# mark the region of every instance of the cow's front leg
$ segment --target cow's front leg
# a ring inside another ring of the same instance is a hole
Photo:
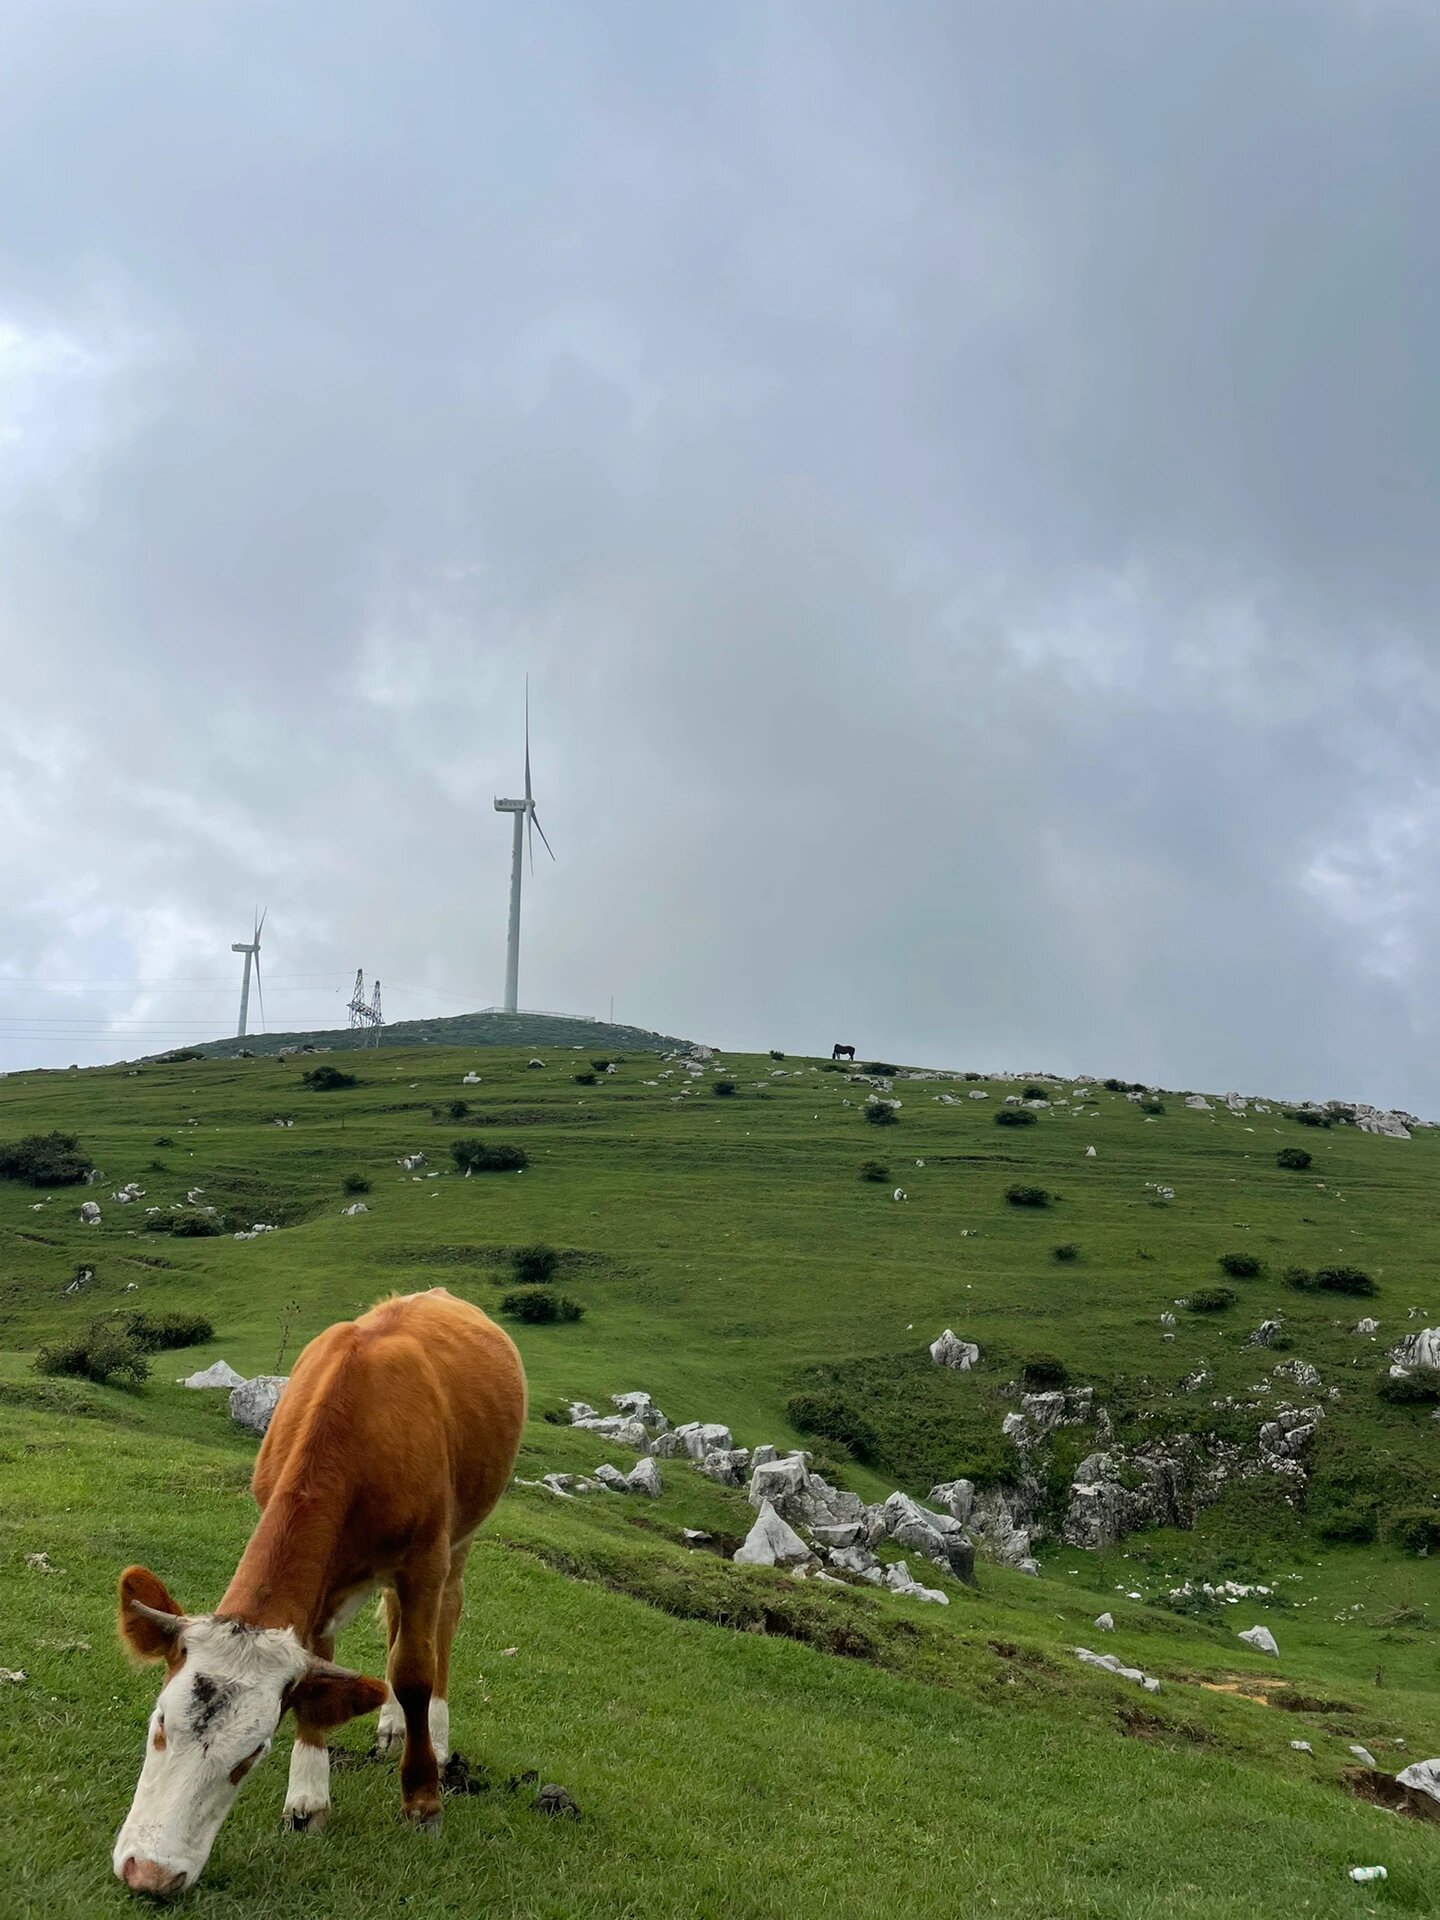
[[[329,1757],[322,1732],[313,1734],[307,1728],[299,1727],[293,1747],[283,1819],[284,1825],[292,1831],[318,1832],[326,1825],[331,1810]]]
[[[406,1819],[424,1827],[438,1827],[442,1815],[439,1766],[431,1734],[431,1705],[436,1693],[436,1643],[442,1590],[448,1570],[448,1552],[440,1566],[421,1565],[396,1583],[400,1626],[391,1651],[389,1683],[404,1717],[405,1741],[401,1765],[402,1804]]]

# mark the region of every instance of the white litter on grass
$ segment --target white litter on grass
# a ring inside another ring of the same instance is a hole
[[[1375,1882],[1385,1882],[1388,1878],[1387,1868],[1383,1865],[1355,1866],[1348,1870],[1349,1877],[1356,1883],[1365,1884]]]
[[[1290,1747],[1297,1752],[1309,1753],[1313,1753],[1313,1749],[1311,1745],[1308,1741],[1298,1739],[1290,1741]]]
[[[28,1676],[24,1670],[13,1670],[6,1668],[0,1668],[0,1683],[24,1684]]]

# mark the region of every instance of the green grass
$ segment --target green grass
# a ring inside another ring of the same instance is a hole
[[[640,1054],[590,1089],[570,1080],[585,1053],[486,1052],[481,1086],[460,1088],[472,1054],[434,1048],[353,1058],[357,1089],[307,1094],[299,1060],[218,1061],[11,1077],[0,1084],[0,1141],[60,1128],[105,1170],[98,1230],[78,1224],[79,1191],[0,1185],[0,1660],[30,1677],[0,1688],[0,1770],[17,1817],[0,1829],[3,1910],[54,1917],[128,1911],[107,1856],[136,1775],[154,1675],[128,1669],[113,1638],[113,1580],[130,1559],[148,1562],[192,1609],[213,1605],[251,1528],[250,1441],[229,1425],[222,1396],[184,1393],[174,1379],[221,1356],[247,1374],[291,1363],[303,1340],[389,1291],[443,1284],[493,1310],[513,1278],[509,1251],[543,1241],[560,1251],[555,1283],[587,1309],[579,1325],[515,1325],[533,1395],[521,1475],[630,1460],[541,1416],[564,1399],[645,1387],[673,1418],[724,1419],[742,1442],[800,1443],[785,1413],[797,1392],[841,1395],[874,1430],[880,1460],[844,1472],[867,1497],[963,1470],[1002,1473],[1003,1386],[1029,1358],[1052,1353],[1112,1408],[1121,1436],[1214,1422],[1209,1397],[1241,1393],[1276,1361],[1240,1344],[1260,1319],[1283,1311],[1291,1346],[1342,1391],[1320,1432],[1308,1514],[1252,1482],[1183,1532],[1136,1537],[1102,1556],[1052,1546],[1036,1581],[979,1562],[980,1587],[931,1610],[885,1594],[817,1589],[683,1549],[682,1526],[736,1537],[750,1518],[744,1499],[671,1462],[659,1502],[510,1492],[476,1548],[452,1691],[455,1745],[496,1778],[493,1791],[452,1800],[437,1844],[401,1829],[394,1772],[362,1764],[335,1770],[335,1821],[317,1840],[278,1832],[286,1746],[249,1781],[187,1909],[246,1920],[277,1914],[790,1915],[797,1911],[1161,1917],[1431,1912],[1440,1837],[1358,1802],[1341,1784],[1353,1739],[1390,1767],[1440,1750],[1440,1584],[1432,1559],[1322,1540],[1326,1511],[1432,1506],[1440,1423],[1377,1397],[1383,1348],[1347,1332],[1362,1312],[1380,1319],[1382,1343],[1437,1321],[1434,1134],[1405,1143],[1181,1107],[1152,1120],[1109,1092],[1011,1131],[993,1126],[996,1101],[938,1105],[949,1084],[897,1081],[886,1156],[909,1201],[855,1178],[871,1132],[843,1073],[771,1078],[772,1061],[725,1056],[737,1095],[721,1102]],[[120,1305],[206,1314],[214,1342],[157,1356],[142,1392],[36,1376],[32,1351]],[[142,1211],[197,1186],[233,1225],[280,1224],[251,1242],[145,1234]],[[1264,1259],[1227,1314],[1158,1320],[1236,1250]],[[1185,1614],[1163,1602],[1182,1580],[1263,1579],[1276,1599]],[[457,1132],[525,1146],[525,1172],[458,1177],[447,1150]],[[1373,1301],[1294,1292],[1281,1275],[1350,1261],[1376,1277]],[[584,1819],[548,1822],[504,1782],[530,1768],[570,1789]],[[1158,1697],[1079,1666],[1069,1649],[1099,1643],[1163,1679]],[[983,1350],[975,1376],[935,1373],[924,1348],[948,1324]],[[376,1671],[380,1634],[367,1614],[347,1634],[341,1656]],[[1240,1645],[1234,1630],[1265,1619],[1282,1647],[1278,1664]],[[1055,1204],[1032,1214],[1003,1200],[1013,1183],[1043,1184]],[[1305,1175],[1276,1169],[1275,1150],[1303,1138],[1316,1157]],[[366,1215],[341,1218],[355,1173],[370,1179]],[[1353,1888],[1346,1867],[1387,1864],[1384,1888]],[[1285,1683],[1305,1711],[1245,1697]],[[462,1125],[432,1115],[462,1093],[474,1110]],[[149,1191],[128,1209],[107,1196],[130,1178]],[[1178,1384],[1203,1363],[1215,1385],[1189,1397]],[[1081,1243],[1083,1261],[1056,1263],[1056,1237]],[[367,1722],[336,1741],[359,1761]],[[63,1292],[82,1262],[94,1285]],[[418,1180],[395,1162],[425,1152]]]

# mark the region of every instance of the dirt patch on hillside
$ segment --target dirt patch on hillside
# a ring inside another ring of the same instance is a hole
[[[1404,1786],[1393,1776],[1374,1769],[1358,1767],[1345,1770],[1341,1778],[1349,1791],[1370,1804],[1431,1824],[1440,1825],[1440,1803],[1429,1794]]]

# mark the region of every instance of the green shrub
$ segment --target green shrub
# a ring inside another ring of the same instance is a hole
[[[214,1338],[214,1324],[204,1315],[180,1311],[155,1313],[136,1309],[122,1311],[110,1317],[107,1324],[118,1325],[141,1353],[150,1353],[187,1347],[208,1342]]]
[[[598,1073],[603,1073],[614,1063],[609,1056],[591,1059],[590,1066]]]
[[[1306,1150],[1295,1147],[1286,1147],[1279,1150],[1276,1155],[1276,1164],[1280,1169],[1302,1171],[1312,1166],[1312,1155]]]
[[[356,1195],[371,1192],[371,1182],[369,1178],[357,1172],[353,1172],[344,1176],[343,1189],[346,1193]]]
[[[161,1135],[156,1138],[153,1144],[158,1148],[174,1148],[175,1142],[173,1138],[167,1135]]]
[[[122,1326],[114,1321],[97,1320],[79,1337],[54,1342],[40,1348],[33,1363],[34,1370],[47,1375],[88,1379],[98,1384],[138,1385],[149,1377],[149,1364],[138,1346]]]
[[[897,1123],[898,1116],[894,1107],[883,1101],[867,1102],[862,1110],[866,1121],[870,1124],[878,1126],[889,1126]]]
[[[1014,1184],[1006,1189],[1004,1198],[1008,1204],[1015,1207],[1036,1208],[1045,1208],[1051,1204],[1052,1198],[1048,1190],[1038,1186],[1019,1184]]]
[[[1064,1263],[1076,1261],[1079,1256],[1079,1246],[1074,1243],[1061,1243],[1052,1248],[1052,1257],[1057,1261]]]
[[[1434,1406],[1440,1403],[1440,1377],[1429,1370],[1397,1376],[1385,1375],[1378,1383],[1377,1392],[1380,1399],[1391,1405],[1400,1406]]]
[[[205,1057],[198,1051],[193,1049],[178,1049],[159,1056],[157,1064],[181,1064],[201,1060]]]
[[[1218,1257],[1219,1267],[1231,1278],[1254,1278],[1260,1276],[1264,1269],[1263,1263],[1259,1257],[1250,1253],[1241,1252],[1224,1254]]]
[[[1055,1355],[1039,1354],[1024,1362],[1021,1371],[1021,1380],[1027,1390],[1037,1392],[1061,1389],[1067,1385],[1070,1377],[1066,1364]]]
[[[523,1286],[511,1290],[500,1297],[501,1312],[528,1324],[576,1322],[582,1318],[585,1310],[581,1304],[570,1297],[545,1286]]]
[[[170,1216],[172,1223],[171,1229],[173,1237],[218,1237],[223,1231],[221,1222],[211,1214],[197,1213],[180,1213]]]
[[[555,1249],[542,1242],[510,1249],[509,1261],[515,1282],[523,1286],[542,1286],[552,1280],[559,1267],[559,1254]]]
[[[1418,1554],[1428,1554],[1440,1544],[1440,1511],[1423,1507],[1400,1508],[1387,1515],[1382,1529],[1385,1540],[1403,1551]]]
[[[505,1143],[492,1143],[473,1137],[452,1142],[451,1153],[456,1165],[462,1172],[517,1171],[528,1166],[528,1157],[523,1148]]]
[[[984,1077],[980,1072],[968,1070],[964,1072],[963,1077],[966,1082],[975,1082],[979,1081]]]
[[[1327,1128],[1331,1126],[1333,1116],[1327,1112],[1310,1109],[1299,1109],[1286,1112],[1285,1118],[1304,1126],[1318,1128]]]
[[[1229,1309],[1238,1297],[1232,1289],[1224,1287],[1208,1287],[1194,1290],[1185,1302],[1188,1310],[1194,1313],[1217,1313]]]
[[[1155,1096],[1147,1095],[1138,1102],[1139,1110],[1148,1116],[1159,1117],[1165,1115],[1166,1109],[1163,1101]]]
[[[1372,1508],[1354,1505],[1335,1508],[1317,1520],[1317,1530],[1322,1540],[1337,1544],[1368,1544],[1375,1540],[1377,1533],[1377,1515]]]
[[[1287,1284],[1296,1290],[1336,1293],[1358,1297],[1371,1297],[1377,1290],[1374,1280],[1362,1269],[1348,1265],[1339,1265],[1310,1271],[1299,1267],[1288,1268],[1284,1277]]]
[[[1050,1100],[1050,1090],[1045,1086],[1038,1084],[1027,1084],[1022,1090],[1022,1097],[1027,1100],[1035,1099]]]
[[[881,1061],[873,1061],[865,1063],[864,1072],[875,1076],[893,1078],[900,1070],[896,1065]]]
[[[10,1144],[0,1144],[0,1178],[22,1181],[34,1188],[73,1185],[83,1182],[89,1169],[87,1159],[78,1151],[78,1138],[73,1135],[55,1131],[45,1135],[30,1135]]]
[[[592,1070],[585,1069],[576,1072],[572,1077],[574,1083],[584,1086],[593,1086],[597,1084],[597,1074]]]
[[[1037,1123],[1037,1116],[1033,1110],[1021,1107],[1005,1106],[995,1112],[993,1119],[995,1125],[1005,1127],[1031,1126]]]
[[[736,1092],[736,1082],[725,1078],[717,1078],[712,1081],[712,1093],[719,1097],[732,1097]]]
[[[302,1083],[308,1090],[323,1092],[353,1088],[359,1084],[357,1076],[325,1063],[302,1073]]]
[[[769,1057],[775,1061],[780,1061],[784,1060],[786,1056],[783,1050],[769,1049]]]
[[[787,1417],[794,1428],[803,1434],[817,1436],[846,1448],[855,1459],[865,1461],[873,1457],[876,1449],[876,1435],[869,1422],[849,1401],[839,1394],[812,1391],[794,1394],[786,1403]]]
[[[880,1184],[889,1184],[891,1177],[890,1169],[883,1163],[872,1159],[861,1163],[859,1170],[861,1181]]]
[[[453,1122],[467,1118],[471,1112],[470,1103],[462,1098],[457,1098],[448,1103],[445,1109],[445,1117]]]

